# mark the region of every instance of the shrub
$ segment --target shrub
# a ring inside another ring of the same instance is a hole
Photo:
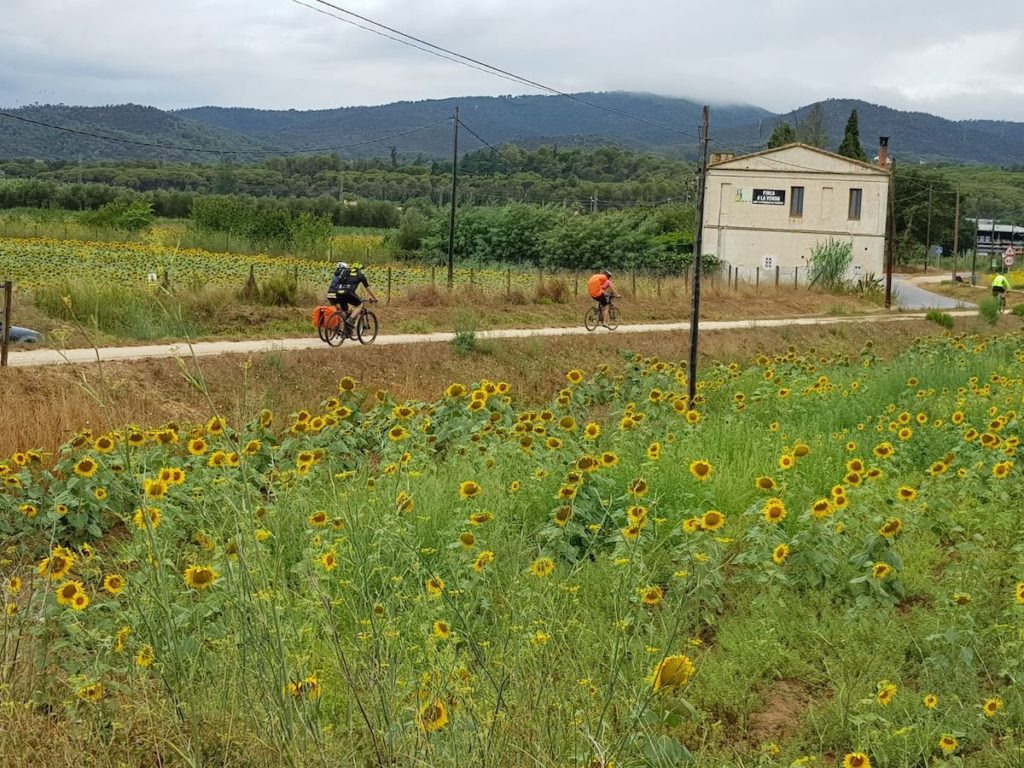
[[[810,269],[809,274],[809,281],[812,286],[817,285],[826,290],[834,290],[844,288],[846,281],[846,274],[852,262],[852,242],[842,242],[830,238],[826,243],[816,243],[808,260]]]
[[[1012,307],[1011,312],[1014,316],[1024,316],[1024,304],[1017,304]]]
[[[1000,311],[1000,304],[998,299],[994,297],[987,297],[979,302],[978,309],[979,317],[988,323],[994,325],[998,319]]]
[[[260,289],[260,299],[261,303],[274,306],[296,306],[298,297],[298,286],[293,276],[286,274],[279,274],[266,279]]]
[[[954,325],[954,319],[950,314],[937,310],[929,310],[926,315],[926,320],[934,323],[948,330],[952,329]]]
[[[564,304],[569,302],[571,292],[567,282],[562,279],[555,278],[545,280],[538,286],[536,291],[538,302],[543,303],[546,299],[546,303]]]

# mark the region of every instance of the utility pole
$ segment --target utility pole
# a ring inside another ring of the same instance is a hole
[[[891,165],[889,185],[888,229],[888,243],[886,263],[885,296],[885,308],[890,310],[892,301],[892,273],[894,258],[895,224],[895,185],[896,161],[893,157],[890,161]]]
[[[955,266],[959,253],[959,237],[960,215],[960,191],[958,186],[956,193],[954,227],[953,249],[954,267],[953,278],[955,283]]]
[[[449,291],[453,288],[453,261],[456,220],[457,167],[458,157],[458,142],[459,110],[456,106],[453,118],[453,152],[452,185],[449,240],[448,247],[447,282]]]
[[[929,255],[931,246],[930,241],[930,233],[932,213],[932,185],[929,185],[929,191],[928,208],[926,232],[926,249],[924,263],[924,272],[927,273]],[[937,260],[937,270],[938,268],[938,258]]]
[[[703,240],[703,226],[705,202],[709,132],[709,108],[706,104],[703,108],[701,129],[699,140],[699,177],[693,264],[694,268],[690,330],[690,342],[688,372],[688,404],[690,409],[694,409],[696,394],[698,346],[698,331],[700,307],[701,255]]]

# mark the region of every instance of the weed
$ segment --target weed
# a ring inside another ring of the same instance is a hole
[[[994,297],[986,297],[979,302],[978,307],[978,314],[981,319],[991,325],[996,324],[1000,313],[1000,303],[998,299]]]
[[[953,328],[954,324],[954,319],[950,314],[937,310],[930,310],[926,315],[926,320],[927,320],[949,330]]]

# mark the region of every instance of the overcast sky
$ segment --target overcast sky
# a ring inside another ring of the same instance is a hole
[[[331,0],[336,4],[424,39],[564,91],[633,90],[718,103],[750,103],[781,113],[824,98],[857,98],[897,108],[921,110],[950,118],[1024,119],[1024,2],[1020,0],[843,0],[633,0]],[[39,102],[93,105],[132,102],[170,108],[206,105],[309,109],[459,96],[538,92],[415,50],[285,0],[0,0],[0,106],[13,107]]]

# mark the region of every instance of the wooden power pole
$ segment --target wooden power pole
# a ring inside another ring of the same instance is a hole
[[[953,277],[955,283],[956,273],[955,267],[959,254],[959,240],[960,218],[960,191],[958,187],[956,191],[955,212],[954,224],[953,247],[954,270]]]
[[[891,164],[889,187],[888,226],[888,233],[885,286],[885,309],[891,308],[892,290],[892,273],[894,258],[895,224],[895,185],[896,161],[893,157]]]
[[[690,409],[694,409],[696,396],[700,301],[701,270],[702,266],[701,259],[707,171],[709,131],[709,107],[705,105],[703,109],[701,130],[699,140],[699,177],[693,264],[694,268],[690,330],[690,342],[688,372],[688,404]]]
[[[456,106],[453,118],[453,148],[452,187],[450,217],[450,225],[448,249],[447,278],[447,284],[450,291],[453,287],[453,261],[456,220],[457,169],[458,157],[458,144],[459,110]]]

